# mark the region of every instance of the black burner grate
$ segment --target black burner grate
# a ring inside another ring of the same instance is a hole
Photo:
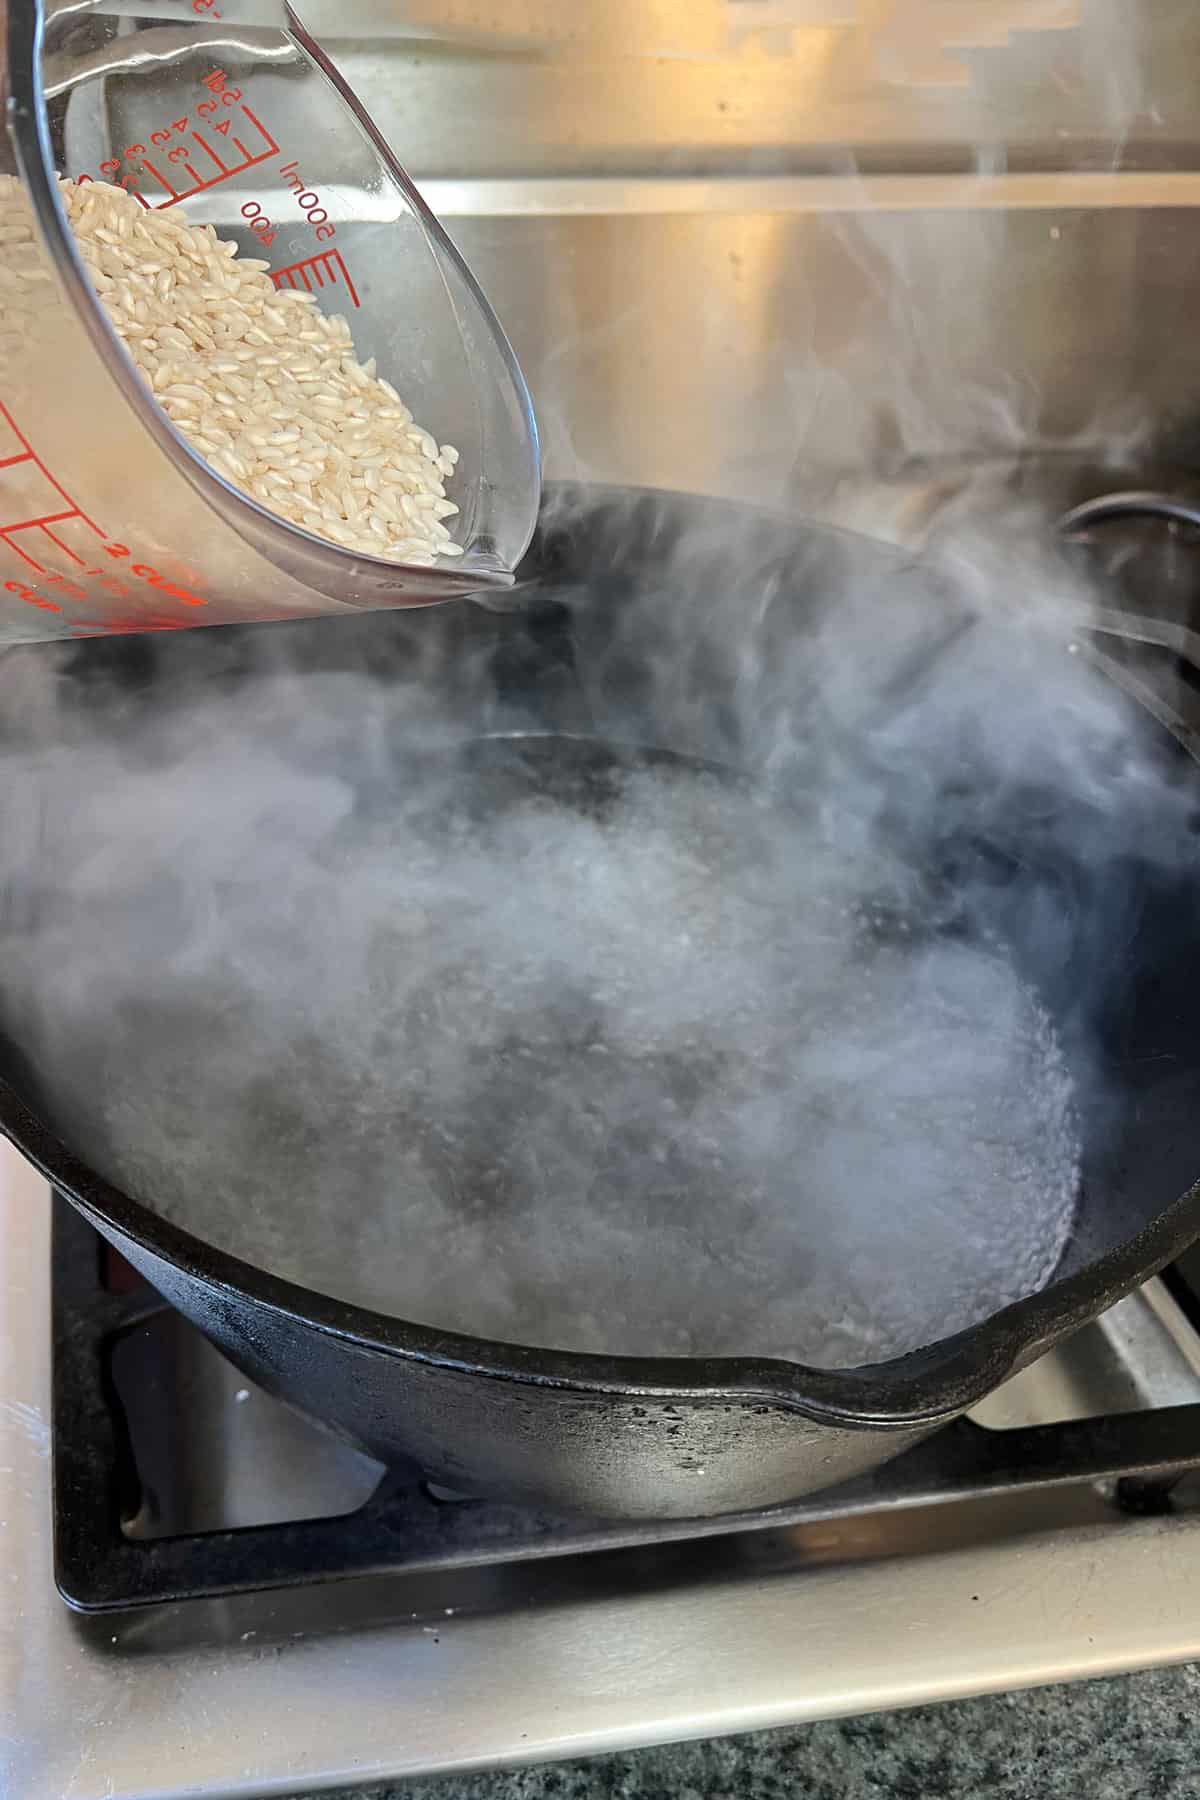
[[[163,1301],[137,1277],[114,1284],[107,1249],[93,1228],[56,1195],[53,1242],[54,1387],[53,1443],[56,1582],[64,1598],[79,1610],[96,1611],[325,1581],[354,1575],[426,1571],[638,1547],[650,1549],[714,1536],[1100,1480],[1131,1510],[1160,1509],[1179,1475],[1200,1465],[1200,1404],[1070,1423],[992,1432],[962,1420],[893,1462],[849,1484],[782,1507],[700,1521],[619,1522],[559,1517],[486,1500],[441,1498],[414,1474],[384,1474],[363,1504],[338,1516],[202,1529],[147,1531],[145,1419],[132,1431],[127,1376],[124,1400],[115,1371],[122,1342],[166,1314],[184,1337],[194,1329],[170,1314]],[[187,1407],[170,1419],[170,1443],[152,1446],[160,1458],[188,1445]],[[314,1432],[312,1454],[348,1455]],[[245,1399],[250,1391],[238,1385],[232,1398]],[[212,1367],[222,1360],[205,1348]]]

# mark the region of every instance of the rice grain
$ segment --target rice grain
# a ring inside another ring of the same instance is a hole
[[[377,376],[375,357],[359,363],[347,319],[321,314],[310,294],[275,288],[266,261],[238,257],[238,244],[180,218],[142,209],[132,195],[112,184],[62,182],[59,190],[79,251],[102,306],[162,411],[210,466],[281,518],[347,550],[420,566],[463,554],[441,522],[460,510],[445,494],[459,457],[418,425],[393,384]]]

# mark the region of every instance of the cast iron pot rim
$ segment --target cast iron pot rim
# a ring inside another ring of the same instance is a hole
[[[883,1363],[833,1371],[768,1357],[650,1358],[543,1349],[442,1330],[340,1300],[273,1274],[192,1234],[112,1184],[75,1156],[9,1083],[0,1078],[0,1131],[42,1175],[101,1231],[109,1226],[149,1255],[168,1261],[186,1277],[239,1304],[248,1299],[257,1307],[353,1348],[480,1378],[586,1395],[669,1403],[777,1406],[830,1426],[899,1431],[942,1423],[968,1410],[1013,1372],[1132,1292],[1200,1238],[1200,1179],[1133,1236],[1070,1277],[1058,1280],[994,1313],[973,1327]],[[560,482],[547,488],[608,498],[653,497],[661,490]],[[1158,719],[1194,763],[1200,760],[1192,733]],[[826,539],[853,541],[859,534],[822,524],[814,528]],[[900,545],[878,544],[902,567],[915,561]],[[770,508],[749,506],[769,520],[796,525]],[[720,497],[698,496],[717,506],[736,505]]]
[[[440,1330],[348,1303],[284,1279],[202,1240],[108,1182],[75,1156],[4,1080],[0,1079],[0,1130],[48,1181],[100,1229],[111,1227],[147,1254],[168,1260],[186,1276],[237,1303],[247,1300],[275,1315],[362,1350],[483,1378],[536,1387],[662,1403],[772,1405],[839,1427],[896,1430],[946,1421],[974,1405],[1013,1371],[1141,1285],[1200,1236],[1200,1180],[1133,1237],[1078,1272],[1010,1305],[974,1327],[888,1362],[844,1370],[826,1370],[766,1357],[647,1358],[540,1349]]]

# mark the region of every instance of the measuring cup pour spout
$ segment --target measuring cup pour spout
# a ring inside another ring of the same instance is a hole
[[[0,0],[0,75],[7,131],[0,143],[0,643],[433,604],[458,595],[506,590],[531,537],[540,497],[540,453],[530,397],[509,343],[471,273],[352,94],[287,6],[269,0]],[[346,318],[358,361],[374,363],[426,429],[460,453],[446,492],[460,510],[445,520],[455,551],[421,567],[346,548],[284,519],[213,469],[160,410],[96,297],[68,226],[59,180],[117,184],[138,207],[210,227],[261,263],[277,291],[306,292],[322,312]]]

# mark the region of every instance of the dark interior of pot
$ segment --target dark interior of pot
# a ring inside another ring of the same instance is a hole
[[[0,706],[5,760],[0,1002],[9,1078],[79,1156],[141,1202],[243,1260],[363,1307],[490,1339],[621,1355],[766,1354],[837,1368],[881,1360],[969,1326],[1126,1240],[1200,1174],[1196,766],[1177,741],[1088,660],[1085,598],[999,564],[934,572],[879,546],[718,503],[608,491],[555,490],[512,610],[476,607],[30,649],[6,659]]]

